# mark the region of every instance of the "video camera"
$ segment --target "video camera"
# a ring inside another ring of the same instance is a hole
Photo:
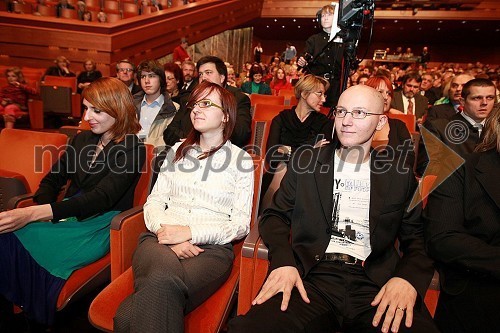
[[[339,0],[339,8],[338,25],[342,28],[349,28],[363,25],[362,24],[364,16],[372,16],[374,11],[374,0]]]

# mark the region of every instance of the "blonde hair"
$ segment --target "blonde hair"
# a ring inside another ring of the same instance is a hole
[[[329,87],[329,82],[325,79],[321,77],[312,75],[311,73],[300,78],[295,85],[294,90],[295,96],[299,101],[303,92],[309,94],[314,91],[322,85],[326,91]]]
[[[485,126],[485,130],[483,139],[481,143],[476,147],[475,152],[482,152],[496,148],[497,152],[500,153],[500,104],[497,104],[494,108],[489,116],[486,121]]]

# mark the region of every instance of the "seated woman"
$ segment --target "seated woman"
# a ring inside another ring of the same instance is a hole
[[[125,85],[116,78],[100,78],[83,91],[83,103],[86,109],[85,118],[91,126],[91,131],[84,131],[76,136],[58,161],[44,178],[33,199],[39,205],[0,212],[0,295],[16,305],[21,306],[28,316],[36,322],[51,325],[53,321],[59,292],[72,272],[99,259],[109,252],[109,226],[112,218],[120,212],[132,207],[135,187],[140,175],[140,171],[145,159],[145,150],[135,134],[140,130],[131,94]],[[70,184],[63,201],[56,201],[59,193],[69,180]]]
[[[250,70],[249,76],[251,80],[245,82],[241,85],[241,89],[244,93],[249,94],[258,94],[271,95],[271,90],[268,84],[263,81],[263,72],[262,68],[258,65],[253,65]]]
[[[441,332],[498,332],[500,325],[498,310],[500,306],[500,222],[500,107],[497,105],[490,115],[482,135],[483,140],[472,154],[468,156],[465,163],[448,177],[430,195],[423,216],[426,228],[425,232],[428,255],[436,261],[440,283],[440,293],[434,319]],[[450,163],[450,170],[455,169]]]
[[[286,77],[286,74],[283,68],[282,69],[281,67],[277,69],[273,79],[270,84],[271,89],[273,89],[275,95],[279,95],[279,91],[283,89],[284,90],[289,90],[293,89],[293,87]]]
[[[218,85],[204,80],[194,90],[188,103],[191,113],[193,128],[184,142],[175,144],[167,155],[153,190],[144,206],[144,219],[149,232],[142,234],[132,264],[135,282],[135,292],[121,304],[114,319],[114,332],[184,332],[184,316],[203,302],[218,289],[229,276],[233,260],[232,241],[243,238],[249,231],[254,177],[251,157],[229,141],[235,123],[236,103],[233,95]]]
[[[48,68],[40,81],[44,81],[45,76],[51,76],[72,77],[76,77],[75,73],[71,72],[69,69],[70,62],[66,57],[62,56],[58,56],[54,61],[55,65]]]
[[[77,92],[81,94],[84,89],[88,86],[94,81],[102,77],[102,73],[96,69],[96,64],[94,60],[87,58],[89,59],[85,59],[83,66],[84,70],[77,77]]]
[[[183,74],[181,68],[177,64],[173,63],[165,63],[164,68],[166,79],[166,89],[170,96],[173,101],[181,105],[180,96],[180,91],[179,86],[180,88],[184,84],[183,79]]]
[[[402,158],[406,165],[413,169],[415,161],[415,153],[413,149],[413,145],[410,133],[407,128],[404,122],[400,120],[388,117],[388,119],[384,127],[380,130],[375,132],[373,142],[378,150],[387,152],[391,156],[395,156],[396,152]],[[392,113],[390,105],[394,93],[392,85],[389,79],[384,76],[376,76],[368,79],[365,84],[366,85],[374,88],[381,93],[384,99],[384,113],[387,114]]]
[[[36,90],[26,85],[26,83],[22,71],[17,67],[14,67],[6,69],[5,74],[8,84],[0,89],[0,114],[4,117],[5,128],[14,128],[16,120],[28,115],[28,98],[32,95],[36,95]]]
[[[268,172],[263,177],[262,190],[261,192],[264,196],[261,206],[264,210],[265,203],[269,203],[272,196],[277,189],[286,170],[286,166],[292,153],[301,146],[308,145],[316,147],[320,147],[330,142],[333,130],[333,122],[323,114],[319,112],[325,100],[325,92],[328,88],[329,84],[327,80],[313,75],[305,75],[296,84],[294,90],[298,104],[290,109],[280,112],[272,121],[267,142],[266,161],[269,166]]]

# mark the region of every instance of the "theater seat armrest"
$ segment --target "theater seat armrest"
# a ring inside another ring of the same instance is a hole
[[[27,194],[19,195],[11,198],[8,203],[7,205],[7,209],[11,209],[20,208],[36,205],[37,204],[33,201],[34,197],[34,193],[29,193]]]
[[[260,239],[260,236],[257,225],[256,227],[252,228],[251,229],[249,233],[245,239],[244,242],[242,249],[242,256],[245,257],[250,258],[254,257],[256,244],[258,244],[258,243]]]
[[[111,223],[110,240],[111,266],[111,279],[114,280],[127,269],[131,266],[132,260],[132,256],[136,248],[139,235],[146,230],[144,222],[142,205],[133,208],[121,213],[114,217]]]

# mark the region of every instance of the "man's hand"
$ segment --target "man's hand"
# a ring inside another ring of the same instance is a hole
[[[192,237],[190,228],[187,226],[171,225],[165,224],[161,224],[161,228],[157,231],[157,237],[160,244],[170,245],[177,244],[187,241],[189,241]]]
[[[179,259],[186,259],[191,258],[197,256],[201,253],[205,251],[204,250],[197,246],[192,244],[187,241],[174,245],[169,245],[170,247],[175,253]]]
[[[308,64],[306,60],[301,56],[297,61],[297,65],[301,67],[305,67]]]
[[[378,306],[377,310],[372,323],[374,327],[378,326],[383,315],[385,312],[385,319],[382,325],[382,332],[388,332],[390,326],[393,333],[398,331],[405,312],[406,314],[405,326],[409,328],[411,327],[413,318],[413,310],[417,295],[416,289],[407,281],[401,278],[395,277],[389,280],[381,289],[371,304],[373,306]]]
[[[290,299],[292,288],[296,286],[304,302],[310,303],[301,278],[296,268],[291,266],[284,266],[275,269],[271,272],[258,295],[253,301],[251,305],[261,304],[280,292],[283,292],[283,299],[281,305],[281,311],[286,311]]]

